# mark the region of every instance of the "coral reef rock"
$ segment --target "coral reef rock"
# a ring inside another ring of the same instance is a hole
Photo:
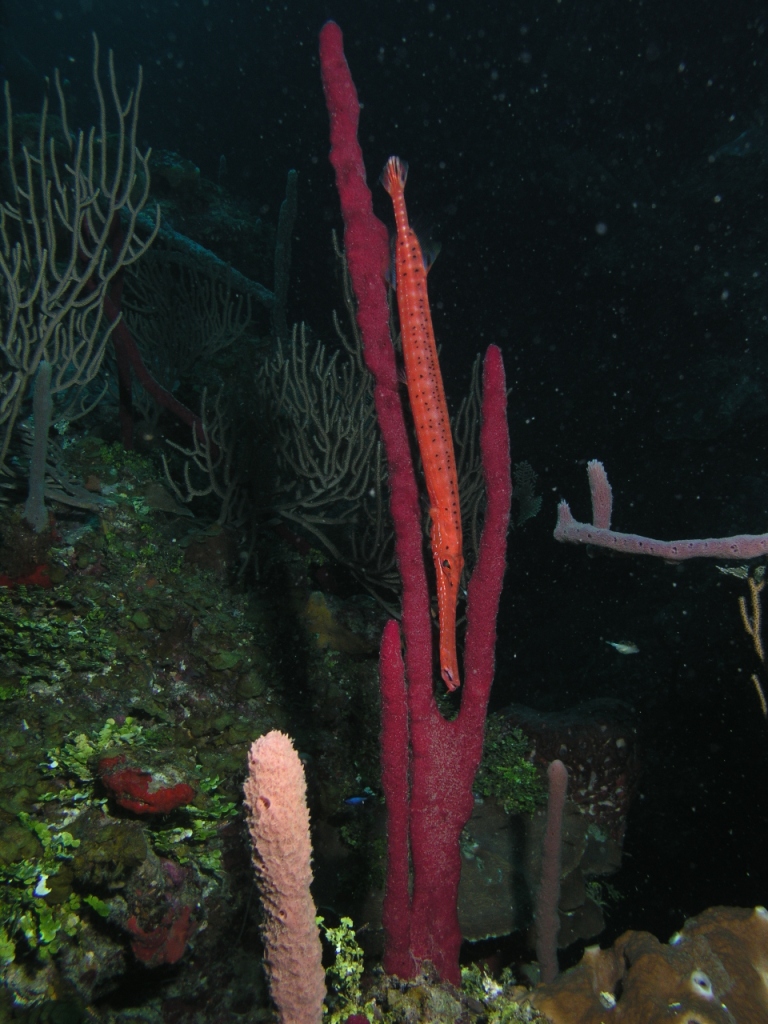
[[[685,922],[683,929],[664,946],[651,933],[628,931],[609,949],[587,948],[580,963],[549,984],[540,986],[525,1000],[557,1024],[602,1024],[609,1021],[619,1024],[734,1024],[764,1024],[768,1019],[768,911],[763,907],[748,909],[716,906]]]

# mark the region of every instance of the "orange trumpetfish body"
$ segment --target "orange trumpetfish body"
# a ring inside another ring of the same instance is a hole
[[[419,447],[430,505],[431,541],[437,584],[441,676],[450,691],[460,686],[456,647],[456,608],[463,564],[462,532],[456,464],[446,400],[434,336],[427,293],[427,277],[421,246],[415,233],[409,225],[404,196],[407,166],[396,157],[390,157],[382,175],[382,182],[392,199],[396,224],[395,267],[398,305],[407,388]]]

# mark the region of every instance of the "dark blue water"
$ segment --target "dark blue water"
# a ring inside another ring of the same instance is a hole
[[[738,585],[704,561],[678,567],[569,549],[551,541],[557,499],[566,495],[579,519],[589,518],[585,460],[602,458],[614,486],[614,526],[664,539],[760,532],[768,528],[768,290],[765,127],[768,97],[765,49],[768,16],[751,3],[690,3],[521,2],[480,5],[439,2],[250,3],[245,0],[61,0],[4,0],[1,60],[18,111],[39,109],[43,79],[57,65],[64,75],[73,126],[88,126],[94,115],[90,70],[92,32],[113,49],[123,89],[144,65],[140,144],[180,152],[214,182],[226,164],[226,187],[274,223],[290,167],[299,170],[299,212],[294,239],[288,316],[327,333],[338,297],[329,232],[341,225],[328,152],[327,118],[319,78],[316,35],[326,17],[337,19],[363,106],[360,135],[378,212],[389,223],[388,197],[374,183],[390,153],[409,161],[408,208],[443,244],[428,283],[451,404],[463,395],[474,355],[492,341],[502,347],[508,374],[513,461],[528,460],[539,474],[544,503],[539,515],[511,537],[493,708],[514,700],[551,711],[599,696],[619,697],[634,709],[644,770],[628,827],[625,865],[616,883],[625,896],[600,941],[609,941],[627,927],[649,929],[664,939],[687,917],[710,905],[765,903],[768,886],[764,837],[768,808],[768,729],[748,676],[759,668],[737,613]],[[617,656],[605,640],[637,643],[639,655]]]

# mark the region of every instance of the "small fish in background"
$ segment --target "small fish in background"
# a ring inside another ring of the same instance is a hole
[[[217,183],[221,188],[228,175],[228,167],[226,158],[224,154],[221,154],[219,158],[217,177]]]
[[[712,162],[724,156],[740,158],[757,154],[764,162],[768,155],[768,133],[760,126],[747,129],[734,139],[721,146],[710,156],[709,161]]]
[[[344,800],[344,804],[353,808],[357,808],[365,806],[375,795],[372,789],[365,787],[360,794],[349,797]]]
[[[627,641],[621,642],[604,641],[610,646],[614,648],[619,653],[623,655],[627,655],[639,653],[639,648],[635,643]]]
[[[134,427],[134,445],[141,453],[147,453],[165,445],[165,438],[162,432],[158,429],[157,425],[145,420],[143,420]]]

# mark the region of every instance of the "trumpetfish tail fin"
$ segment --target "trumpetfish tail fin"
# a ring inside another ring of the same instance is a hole
[[[408,172],[408,164],[396,156],[391,156],[388,160],[380,177],[381,183],[391,197],[398,191],[404,191]]]

